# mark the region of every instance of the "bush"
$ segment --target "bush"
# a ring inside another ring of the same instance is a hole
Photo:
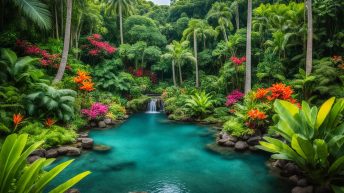
[[[140,97],[132,100],[127,103],[127,107],[130,111],[135,112],[145,111],[147,107],[148,102],[150,101],[151,97],[144,95],[143,95]]]
[[[239,137],[242,136],[249,134],[253,134],[254,132],[253,130],[248,128],[244,127],[244,124],[237,119],[233,118],[231,118],[231,119],[224,123],[223,127],[223,131],[224,131],[233,136]]]
[[[74,142],[77,135],[75,131],[71,129],[66,129],[66,128],[55,125],[51,126],[49,129],[44,127],[44,125],[38,122],[34,122],[29,124],[21,129],[19,133],[25,133],[29,134],[28,146],[29,145],[36,143],[34,142],[40,141],[44,141],[43,146],[43,148],[47,148],[54,147],[61,145],[73,143]]]

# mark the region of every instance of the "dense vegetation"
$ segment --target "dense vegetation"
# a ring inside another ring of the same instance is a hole
[[[165,104],[165,111],[171,120],[194,121],[216,124],[222,127],[224,132],[237,137],[262,133],[267,136],[259,148],[274,153],[273,158],[289,160],[297,164],[315,185],[333,188],[335,192],[344,192],[343,188],[337,187],[344,181],[343,117],[344,77],[344,20],[344,2],[340,0],[289,0],[247,0],[184,0],[172,1],[170,6],[159,6],[145,0],[83,0],[51,0],[8,0],[0,2],[0,131],[3,139],[13,133],[21,133],[20,137],[28,135],[28,145],[41,140],[45,149],[75,142],[79,130],[91,127],[103,119],[120,120],[125,118],[127,113],[142,111],[150,99],[147,94],[160,94]],[[52,161],[40,160],[37,166]],[[325,103],[319,110],[315,106]],[[5,187],[14,190],[22,187]],[[22,179],[19,174],[15,180]]]

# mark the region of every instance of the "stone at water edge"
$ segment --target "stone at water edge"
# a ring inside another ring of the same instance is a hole
[[[82,138],[81,143],[81,147],[84,149],[92,149],[94,144],[94,140],[90,138]]]
[[[289,179],[294,185],[297,185],[299,178],[297,175],[292,175],[294,176],[290,176]]]
[[[248,149],[249,146],[248,145],[245,141],[239,141],[237,142],[236,142],[235,146],[235,150],[240,151],[244,151],[244,150]]]
[[[90,123],[91,128],[92,127],[96,127],[97,125],[97,123],[93,121]]]
[[[313,186],[301,187],[297,186],[293,188],[291,192],[292,193],[313,193],[313,188],[314,190]]]
[[[58,152],[57,149],[50,149],[46,151],[46,158],[56,158],[58,156]]]
[[[259,143],[259,142],[262,138],[259,136],[253,136],[255,137],[250,137],[247,141],[248,144],[252,146],[260,144]]]
[[[33,156],[29,156],[27,159],[27,162],[30,164],[41,158],[40,156],[34,155]]]
[[[45,149],[36,149],[38,150],[34,150],[30,155],[30,156],[34,156],[45,157],[46,151]]]
[[[80,149],[75,147],[65,146],[61,146],[63,147],[59,147],[57,150],[60,155],[76,156],[80,155],[81,153]]]
[[[235,142],[231,141],[228,141],[224,143],[223,146],[228,147],[234,147],[235,146]]]
[[[112,124],[112,120],[110,118],[106,118],[105,120],[104,118],[104,123],[108,125]]]
[[[297,181],[297,185],[301,187],[306,187],[308,184],[308,182],[306,178],[302,178]]]
[[[64,192],[65,193],[79,193],[81,192],[77,189],[73,188],[71,189],[70,189]]]
[[[101,128],[106,128],[107,124],[103,121],[99,121],[98,123],[98,127]]]
[[[88,132],[83,132],[85,133],[79,133],[78,136],[80,138],[88,138],[89,135]]]

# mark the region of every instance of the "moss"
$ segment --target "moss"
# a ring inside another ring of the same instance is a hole
[[[135,112],[145,111],[147,107],[148,102],[150,101],[151,97],[144,95],[143,95],[138,98],[132,100],[127,103],[127,107],[130,111]]]
[[[253,134],[254,132],[253,130],[245,127],[243,126],[245,125],[236,119],[232,118],[223,124],[223,130],[233,136],[240,137],[249,134]]]

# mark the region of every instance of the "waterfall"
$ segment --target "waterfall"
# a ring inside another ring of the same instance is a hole
[[[148,104],[147,109],[147,113],[159,113],[159,111],[157,111],[157,105],[158,99],[151,99],[149,103]]]

